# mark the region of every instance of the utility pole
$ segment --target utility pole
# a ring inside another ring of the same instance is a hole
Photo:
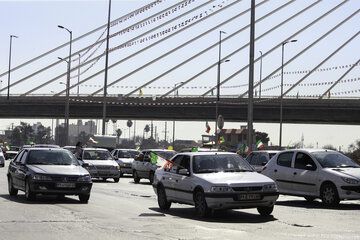
[[[251,0],[251,11],[250,32],[250,46],[249,73],[249,80],[248,101],[248,116],[247,137],[247,144],[250,149],[251,149],[253,142],[253,99],[254,67],[254,50],[255,28],[255,0]]]

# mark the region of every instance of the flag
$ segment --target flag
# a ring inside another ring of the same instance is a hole
[[[99,141],[95,141],[91,136],[89,139],[89,142],[97,144],[98,142]]]
[[[209,123],[208,125],[208,121],[206,121],[206,133],[209,133],[211,129]]]
[[[29,141],[27,142],[31,145],[32,145],[36,144],[32,141]]]
[[[226,142],[225,141],[224,137],[222,135],[218,141],[219,144]]]
[[[139,92],[139,96],[142,96],[143,94],[142,89],[140,89]]]
[[[173,164],[171,161],[164,158],[152,152],[150,152],[151,163],[153,164],[157,164],[158,165],[162,168],[167,169],[167,168],[171,168]]]
[[[328,93],[328,98],[332,97],[331,96],[330,90]]]
[[[140,147],[139,144],[136,148],[137,151],[140,151]]]
[[[256,144],[257,148],[259,149],[265,146],[264,145],[261,141],[262,140],[258,140]]]
[[[251,149],[247,146],[246,145],[245,152],[250,153],[251,151]]]
[[[245,152],[250,153],[251,150],[248,146],[247,147],[244,143],[241,149],[244,153]]]
[[[289,150],[291,148],[288,146],[287,145],[286,150]]]
[[[198,148],[196,147],[194,148],[193,148],[191,152],[198,152]]]
[[[41,138],[45,140],[46,138],[47,140],[47,135],[46,134]]]
[[[5,146],[6,151],[9,151],[10,150],[10,146],[8,145]]]

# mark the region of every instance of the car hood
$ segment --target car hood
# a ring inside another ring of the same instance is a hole
[[[332,174],[336,173],[338,175],[344,177],[354,177],[360,179],[360,168],[325,168],[324,170]]]
[[[120,158],[116,161],[120,161],[124,163],[132,163],[134,159],[132,158]]]
[[[231,173],[233,172],[226,173],[220,172],[220,173],[198,174],[195,175],[213,184],[224,184],[235,185],[241,183],[249,183],[254,184],[265,183],[273,183],[275,182],[266,176],[255,172],[241,172]]]
[[[84,163],[88,163],[89,165],[98,166],[118,166],[118,163],[116,161],[112,160],[83,160]]]
[[[64,175],[85,175],[89,174],[87,170],[80,166],[70,165],[33,165],[29,166],[28,164],[28,168],[32,170],[33,172],[41,174],[45,174]]]

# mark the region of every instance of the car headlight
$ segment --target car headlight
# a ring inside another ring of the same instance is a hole
[[[349,178],[341,177],[341,179],[345,182],[349,184],[359,184],[359,181],[355,179],[351,178]]]
[[[120,170],[120,166],[119,165],[115,167],[117,170]]]
[[[50,181],[53,179],[49,176],[43,175],[35,175],[32,177],[34,181],[35,180],[46,181]]]
[[[90,182],[91,180],[91,179],[90,175],[84,175],[86,176],[79,177],[78,180],[80,182]]]
[[[263,191],[276,190],[277,190],[277,186],[274,182],[274,184],[268,184],[263,186]]]
[[[232,192],[233,190],[231,187],[227,186],[215,186],[211,187],[210,191],[213,192]]]

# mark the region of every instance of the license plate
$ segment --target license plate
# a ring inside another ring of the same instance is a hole
[[[237,200],[241,201],[246,200],[257,200],[261,199],[261,195],[259,194],[241,194],[237,196]]]
[[[105,175],[110,174],[106,171],[99,171],[98,174],[103,175]]]
[[[58,183],[57,182],[56,187],[61,188],[75,188],[76,187],[75,183]]]

